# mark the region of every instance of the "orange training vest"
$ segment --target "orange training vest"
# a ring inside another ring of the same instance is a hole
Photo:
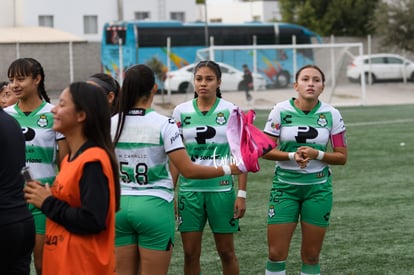
[[[44,247],[43,260],[43,275],[59,274],[60,275],[99,275],[115,274],[115,257],[114,248],[115,226],[115,201],[114,182],[112,169],[109,157],[104,150],[98,147],[93,147],[87,149],[71,162],[68,162],[68,156],[62,161],[61,168],[52,187],[53,196],[61,200],[65,201],[73,207],[81,207],[79,184],[83,171],[84,165],[88,162],[100,161],[103,168],[104,173],[108,179],[109,189],[109,207],[106,222],[106,229],[97,234],[80,235],[69,232],[62,226],[47,218],[46,229],[46,239]]]

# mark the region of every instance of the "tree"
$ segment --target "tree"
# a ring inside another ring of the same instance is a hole
[[[414,26],[412,17],[414,12],[414,1],[410,0],[393,0],[395,1],[382,2],[379,4],[375,12],[375,16],[372,21],[372,25],[375,26],[376,33],[382,36],[383,38],[381,42],[382,46],[387,47],[393,47],[407,51],[414,52]]]
[[[333,35],[342,35],[363,36],[372,32],[372,27],[369,23],[375,11],[378,0],[279,0],[279,5],[282,17],[282,21],[299,24],[307,27],[319,34],[324,36]]]

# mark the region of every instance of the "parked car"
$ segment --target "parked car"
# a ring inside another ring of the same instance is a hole
[[[404,79],[404,73],[407,80],[414,81],[414,62],[399,55],[383,53],[381,54],[376,54],[359,56],[355,57],[351,64],[348,65],[346,74],[348,79],[353,82],[362,81],[360,80],[362,72],[365,76],[365,80],[368,84],[370,80],[372,83],[382,81],[395,81]]]
[[[192,92],[194,91],[193,84],[193,72],[195,67],[198,63],[194,63],[183,67],[177,70],[173,71],[167,73],[167,77],[164,83],[164,89],[168,90],[169,88],[173,92],[178,92],[183,93],[187,91]],[[243,72],[229,65],[223,63],[217,62],[219,64],[222,74],[222,81],[220,87],[221,91],[234,91],[243,90]],[[253,72],[253,81],[256,90],[262,90],[266,89],[266,81],[262,75]]]

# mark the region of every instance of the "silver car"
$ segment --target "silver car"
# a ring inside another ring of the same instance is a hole
[[[192,63],[194,64],[187,65],[177,70],[173,71],[167,73],[167,77],[164,83],[164,89],[182,93],[187,92],[194,92],[193,83],[193,72],[195,67],[198,63]],[[222,81],[220,87],[221,91],[239,91],[243,90],[243,72],[229,65],[223,63],[217,62],[219,64],[222,74]],[[266,90],[266,82],[265,78],[261,75],[256,73],[252,73],[255,90]]]
[[[346,74],[348,79],[353,82],[361,82],[361,74],[365,74],[365,80],[367,83],[371,83],[383,81],[400,81],[404,79],[414,81],[414,62],[396,54],[389,54],[383,53],[381,54],[376,54],[359,56],[355,57],[351,64],[348,65]]]

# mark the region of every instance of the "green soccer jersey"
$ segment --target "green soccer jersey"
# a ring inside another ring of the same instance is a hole
[[[227,125],[230,114],[235,107],[235,105],[218,97],[215,104],[207,113],[203,114],[197,107],[197,98],[179,105],[174,109],[173,116],[178,125],[188,154],[193,162],[200,165],[215,166],[221,166],[229,163],[231,156],[230,148],[228,142],[226,132]],[[179,187],[180,191],[208,192],[227,191],[231,190],[233,186],[233,178],[229,175],[209,179],[190,179],[180,176]]]
[[[42,104],[34,111],[27,115],[21,111],[17,104],[7,107],[5,110],[19,122],[25,137],[26,147],[26,162],[30,169],[33,178],[43,183],[53,184],[56,174],[57,169],[56,164],[56,160],[57,140],[63,138],[63,135],[53,130],[53,115],[51,111],[54,106],[51,104],[43,101]]]
[[[173,184],[168,164],[168,153],[185,148],[180,137],[178,128],[173,119],[167,117],[157,113],[151,109],[134,109],[129,111],[125,118],[123,129],[119,140],[116,145],[115,152],[119,162],[121,190],[121,195],[147,195],[159,197],[169,202],[173,200],[174,196],[174,191]],[[111,121],[111,132],[113,138],[115,135],[119,117],[115,114]]]
[[[319,102],[308,114],[295,107],[293,97],[292,99],[276,104],[271,111],[268,117],[264,130],[265,133],[279,138],[279,150],[287,152],[295,152],[299,146],[309,146],[322,151],[326,151],[331,136],[345,131],[345,126],[341,115],[337,109],[326,103]],[[329,173],[327,164],[318,160],[311,160],[306,168],[301,168],[293,161],[277,161],[276,174],[280,181],[292,184],[316,184],[325,182]]]

